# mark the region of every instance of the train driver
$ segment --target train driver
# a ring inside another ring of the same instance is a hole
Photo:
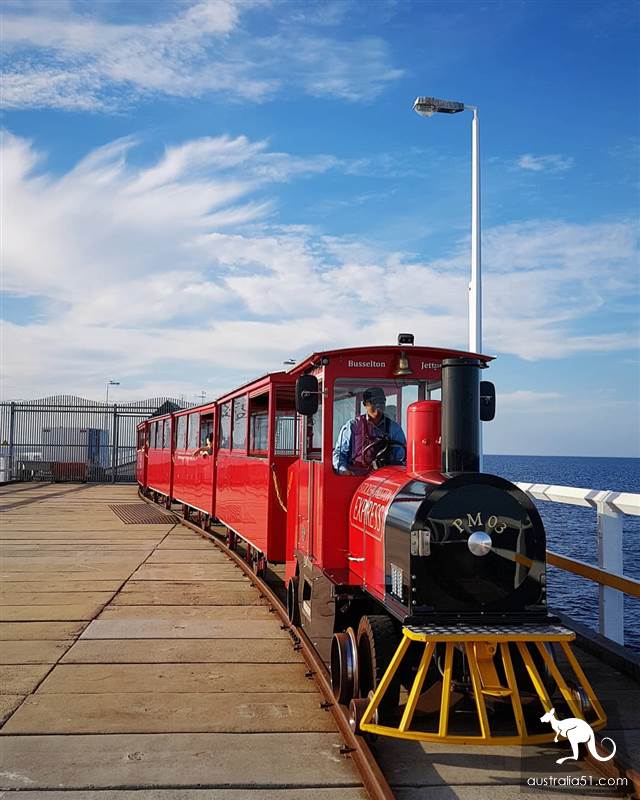
[[[404,464],[406,457],[406,438],[400,425],[385,414],[386,398],[384,390],[379,387],[371,387],[363,392],[363,404],[366,412],[345,423],[339,432],[333,452],[333,466],[336,473],[348,475],[362,475],[381,465],[376,460],[383,460],[385,464]]]

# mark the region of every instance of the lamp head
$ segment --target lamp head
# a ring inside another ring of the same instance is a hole
[[[421,116],[425,117],[429,117],[436,113],[446,113],[451,114],[460,112],[464,110],[464,104],[456,101],[444,100],[432,97],[418,96],[414,102],[413,106],[413,110]]]

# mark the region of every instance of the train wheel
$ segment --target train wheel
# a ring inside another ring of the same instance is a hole
[[[373,695],[373,692],[369,692],[368,696],[364,698],[352,698],[349,704],[348,719],[349,717],[349,725],[353,733],[364,736],[371,741],[377,739],[377,734],[362,733],[360,726],[366,710]],[[370,723],[375,725],[379,724],[379,710],[376,710]]]
[[[394,624],[388,617],[380,615],[371,615],[362,618],[358,627],[357,640],[357,652],[359,687],[359,694],[361,698],[366,698],[370,691],[375,691],[381,680],[396,650],[398,643],[398,637]],[[378,708],[382,718],[397,708],[399,703],[400,680],[397,674],[386,692]]]
[[[357,681],[358,671],[356,634],[350,626],[347,631],[334,633],[331,648],[331,679],[333,694],[339,704],[348,704],[357,694]]]
[[[573,698],[581,712],[584,719],[587,721],[595,719],[597,715],[589,697],[583,687],[577,685],[574,681],[568,680],[567,685]]]
[[[256,550],[252,549],[251,563],[252,569],[256,575],[258,577],[262,579],[265,577],[267,568],[267,560],[263,553]]]
[[[297,575],[290,579],[287,585],[287,610],[288,618],[291,624],[297,626],[300,624],[300,615],[298,601],[298,595],[299,579]]]

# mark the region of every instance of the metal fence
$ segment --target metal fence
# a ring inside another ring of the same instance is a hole
[[[167,397],[122,404],[107,404],[69,395],[64,395],[29,401],[0,402],[0,481],[22,480],[109,482],[135,482],[136,428],[139,422],[150,417],[193,405]]]

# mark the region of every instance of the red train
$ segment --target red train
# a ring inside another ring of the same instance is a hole
[[[350,705],[354,727],[403,738],[474,741],[479,743],[540,741],[548,739],[537,721],[539,709],[551,710],[553,691],[577,716],[589,703],[594,712],[593,727],[604,725],[604,714],[566,643],[573,636],[547,615],[545,587],[545,531],[534,505],[514,484],[480,472],[480,420],[492,420],[496,403],[493,385],[478,378],[491,357],[458,351],[414,346],[412,335],[400,334],[397,345],[316,352],[286,372],[268,374],[206,405],[146,421],[139,426],[137,478],[142,490],[169,504],[181,502],[187,514],[197,514],[205,526],[215,518],[227,528],[230,547],[243,540],[256,573],[264,573],[267,563],[284,564],[289,618],[303,628],[331,670],[336,699]],[[573,686],[561,676],[552,653],[553,642],[564,649],[575,674]],[[475,731],[468,731],[469,715],[450,713],[466,701],[476,709]],[[496,734],[490,727],[495,718],[506,732]],[[399,700],[403,684],[409,690],[405,704]],[[510,724],[503,721],[505,707],[511,716]]]

